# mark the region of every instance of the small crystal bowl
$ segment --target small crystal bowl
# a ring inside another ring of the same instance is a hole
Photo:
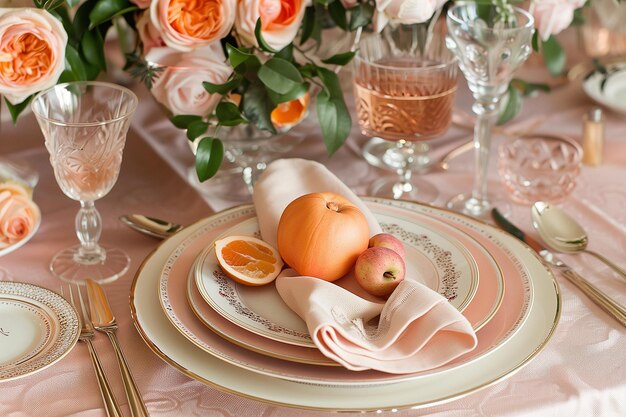
[[[513,201],[524,204],[531,204],[537,201],[559,202],[569,195],[575,186],[575,179],[580,171],[582,156],[582,148],[573,140],[565,136],[545,134],[531,134],[507,140],[500,145],[499,152],[498,169],[501,179],[509,192]]]

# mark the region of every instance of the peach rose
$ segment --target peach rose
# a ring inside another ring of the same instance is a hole
[[[236,0],[152,0],[150,7],[150,17],[154,26],[161,36],[166,45],[177,50],[187,52],[197,47],[206,46],[225,37],[230,31],[235,20],[236,6]]]
[[[539,32],[542,40],[546,41],[551,35],[555,35],[559,33],[570,25],[574,16],[574,11],[584,5],[585,0],[535,0],[533,3],[533,15],[535,19],[535,26]]]
[[[29,197],[20,193],[14,193],[13,190],[5,190],[0,183],[0,249],[3,249],[18,242],[27,236],[33,229],[36,225],[39,217],[39,210]]]
[[[152,23],[150,17],[150,13],[146,11],[147,12],[143,12],[137,21],[136,26],[138,34],[142,44],[144,54],[147,54],[152,48],[157,47],[161,47],[166,46],[159,32]]]
[[[430,19],[437,10],[443,7],[447,0],[376,0],[376,9],[374,19],[374,27],[379,32],[390,22],[400,24],[412,24],[425,22]]]
[[[306,8],[311,4],[311,0],[239,0],[235,25],[237,33],[245,46],[258,46],[255,35],[255,27],[258,19],[261,18],[261,34],[268,45],[276,50],[280,50],[293,41],[301,25]]]
[[[55,84],[64,69],[67,35],[60,21],[48,12],[44,10],[32,8],[0,9],[0,93],[13,104],[18,104],[32,94],[50,87]]]
[[[204,88],[201,82],[206,81],[218,84],[224,83],[232,72],[232,68],[225,63],[225,57],[219,43],[212,46],[197,49],[189,53],[182,53],[170,48],[154,48],[146,56],[146,60],[160,66],[166,67],[153,84],[151,91],[156,100],[170,110],[173,115],[188,114],[206,116],[213,112],[222,97],[218,94],[209,94]]]

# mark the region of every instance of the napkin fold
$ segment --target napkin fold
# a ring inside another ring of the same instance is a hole
[[[476,335],[467,319],[442,296],[408,276],[384,303],[367,300],[337,285],[314,277],[300,276],[291,268],[282,272],[275,282],[278,291],[285,303],[305,321],[313,341],[323,354],[351,370],[372,369],[390,373],[413,373],[438,367],[474,349],[477,343]],[[288,204],[299,196],[314,192],[335,192],[352,201],[367,217],[371,235],[380,233],[381,229],[372,213],[354,193],[324,166],[316,162],[302,159],[281,159],[270,164],[255,185],[253,198],[262,238],[276,247],[278,222],[282,213]]]

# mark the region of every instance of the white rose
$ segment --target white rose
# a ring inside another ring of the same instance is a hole
[[[397,24],[412,24],[425,22],[431,18],[437,10],[441,8],[447,0],[376,0],[376,15],[374,18],[374,26],[376,30],[380,32],[386,25],[390,21]]]
[[[533,14],[535,21],[535,25],[543,41],[548,39],[551,35],[555,35],[559,33],[570,25],[574,16],[574,11],[584,5],[585,0],[535,0]]]
[[[225,83],[232,72],[232,67],[225,63],[225,57],[219,43],[207,47],[199,48],[189,53],[183,53],[166,47],[154,48],[145,56],[146,60],[157,65],[166,67],[154,83],[151,92],[157,101],[166,107],[173,115],[186,114],[205,116],[210,114],[218,104],[221,98],[220,94],[209,94],[204,88],[201,82],[206,81],[216,84]]]

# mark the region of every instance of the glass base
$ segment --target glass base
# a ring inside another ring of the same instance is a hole
[[[365,160],[371,165],[376,167],[394,171],[394,173],[397,169],[398,163],[394,158],[395,150],[398,148],[396,142],[386,140],[376,137],[369,139],[362,150],[362,154]],[[430,146],[423,142],[407,142],[407,146],[411,146],[415,148],[422,147],[422,149],[416,149],[414,160],[410,166],[410,170],[419,171],[424,169],[432,163],[427,153]]]
[[[487,200],[479,200],[474,198],[470,195],[461,194],[454,197],[447,202],[446,207],[454,211],[488,222],[493,223],[491,215],[491,209],[496,208],[505,216],[509,215],[511,211],[511,207],[508,201],[496,196],[488,195]]]
[[[55,276],[63,281],[71,283],[83,284],[86,279],[91,279],[101,284],[113,282],[123,275],[128,271],[130,264],[130,258],[125,252],[117,248],[105,246],[100,246],[105,252],[104,259],[86,259],[84,263],[78,263],[80,245],[75,246],[58,252],[53,258],[50,264],[50,270]]]
[[[397,178],[385,178],[375,181],[371,186],[368,193],[373,196],[401,200],[408,200],[426,203],[432,203],[439,195],[437,188],[427,181],[413,178],[409,184],[404,184],[400,183]]]

